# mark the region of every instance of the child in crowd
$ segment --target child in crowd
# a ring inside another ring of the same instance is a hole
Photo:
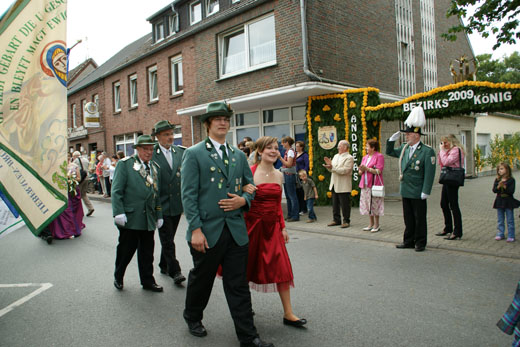
[[[497,178],[495,179],[492,191],[497,194],[493,206],[493,208],[497,209],[498,223],[498,231],[496,235],[495,240],[499,241],[505,238],[505,218],[507,218],[508,237],[507,242],[515,242],[515,230],[513,209],[520,207],[520,202],[513,197],[515,190],[515,181],[512,176],[510,167],[507,163],[503,162],[497,166]]]
[[[311,178],[307,176],[306,171],[302,169],[298,172],[301,183],[304,193],[304,199],[306,202],[308,213],[309,220],[306,222],[309,223],[316,222],[317,218],[313,209],[315,199],[318,199],[318,193],[315,184]]]

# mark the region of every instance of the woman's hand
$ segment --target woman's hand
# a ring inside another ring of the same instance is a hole
[[[285,228],[283,228],[282,231],[282,233],[285,243],[288,243],[289,241],[289,236]]]
[[[247,193],[252,194],[257,190],[256,186],[255,186],[252,184],[248,184],[244,186],[243,187],[243,192]]]
[[[360,165],[359,167],[359,171],[362,172],[366,171],[368,168],[364,165]]]

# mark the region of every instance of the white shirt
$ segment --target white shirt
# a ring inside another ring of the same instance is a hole
[[[226,151],[226,156],[227,154],[229,158],[228,151],[228,149],[226,143],[221,144],[210,137],[209,138],[215,148],[221,159],[222,159],[222,152],[220,148],[221,145],[225,145]]]
[[[166,148],[159,144],[159,147],[163,153],[170,167],[171,169],[172,167],[172,154],[170,148]]]
[[[418,142],[414,145],[410,145],[409,148],[409,159],[413,157],[412,156],[420,142],[420,141]]]

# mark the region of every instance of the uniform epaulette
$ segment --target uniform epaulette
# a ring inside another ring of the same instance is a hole
[[[184,150],[188,148],[185,146],[179,145],[175,145],[178,147]]]
[[[130,159],[131,158],[133,157],[131,156],[127,156],[125,157],[119,160],[123,161],[126,161]]]

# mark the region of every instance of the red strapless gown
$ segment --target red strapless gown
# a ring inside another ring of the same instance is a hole
[[[251,288],[263,292],[274,292],[278,290],[277,283],[285,283],[294,287],[292,268],[286,248],[284,239],[282,234],[282,230],[285,226],[281,205],[282,190],[279,184],[271,183],[258,184],[255,197],[251,204],[250,209],[245,215],[245,220],[248,232],[249,240],[249,254],[247,272],[247,277]]]

